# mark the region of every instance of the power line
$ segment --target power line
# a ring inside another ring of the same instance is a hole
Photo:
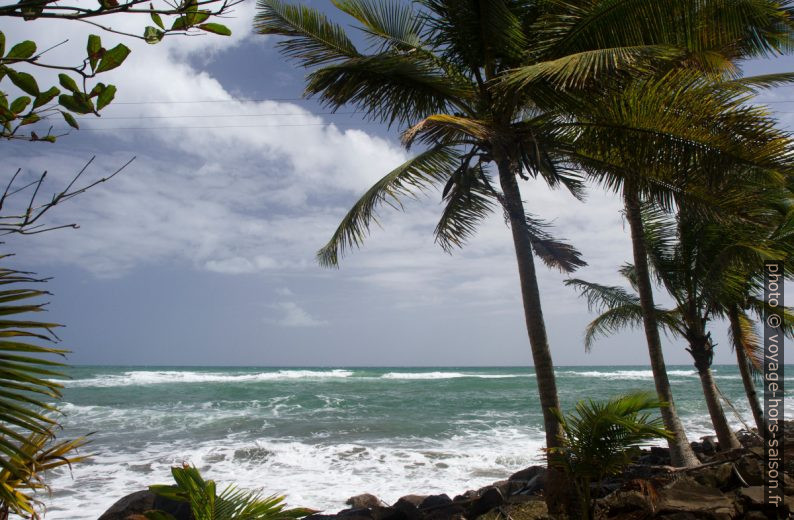
[[[267,98],[263,99],[220,99],[198,100],[166,100],[144,101],[114,101],[113,105],[130,105],[153,104],[185,104],[208,103],[247,103],[258,102],[277,101],[281,102],[286,101],[302,101],[306,102],[314,100],[305,98]]]
[[[275,102],[310,102],[316,100],[305,98],[264,98],[262,99],[218,99],[196,100],[164,100],[142,101],[113,101],[113,105],[135,105],[158,104],[190,104],[213,103],[248,103],[274,101]],[[794,99],[786,100],[756,101],[760,104],[794,103]]]
[[[310,123],[306,124],[283,124],[261,125],[222,125],[200,126],[173,126],[151,127],[117,127],[95,128],[81,128],[79,132],[94,131],[113,131],[148,130],[164,130],[187,129],[223,129],[246,128],[271,128],[294,127],[329,126],[336,123]],[[363,122],[364,125],[379,124],[374,122]],[[57,132],[65,132],[69,130],[63,129]]]
[[[127,119],[167,119],[190,118],[236,117],[253,117],[276,116],[293,116],[310,117],[322,115],[349,115],[363,113],[358,111],[350,112],[323,112],[303,114],[289,113],[270,113],[248,114],[200,114],[178,115],[169,115],[147,116],[142,115],[134,116],[115,116],[83,117],[77,118],[81,120],[92,120],[99,121],[104,120]]]

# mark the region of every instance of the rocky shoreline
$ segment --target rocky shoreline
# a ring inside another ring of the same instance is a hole
[[[640,451],[625,473],[609,480],[593,492],[597,497],[596,518],[615,520],[665,519],[670,520],[720,520],[743,519],[753,520],[794,518],[794,421],[786,421],[785,426],[784,503],[779,507],[765,507],[763,503],[762,442],[755,432],[739,431],[742,448],[720,453],[715,438],[707,437],[691,444],[703,465],[685,469],[671,467],[667,448],[656,447]],[[335,513],[322,512],[309,516],[306,520],[475,520],[551,520],[543,500],[545,469],[538,465],[516,472],[508,478],[476,490],[470,490],[451,498],[447,495],[405,495],[390,506],[369,493],[347,499],[348,508]],[[159,509],[170,513],[178,520],[194,520],[186,504],[168,501],[145,490],[123,497],[102,515],[98,520],[146,520],[141,514],[146,510]]]

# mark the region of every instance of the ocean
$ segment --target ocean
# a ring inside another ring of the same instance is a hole
[[[52,495],[46,499],[48,519],[94,520],[119,498],[155,483],[171,483],[169,467],[187,462],[199,468],[205,478],[287,496],[288,505],[330,510],[344,509],[345,498],[368,491],[389,503],[406,494],[446,493],[452,496],[508,477],[511,473],[541,461],[544,437],[533,369],[522,367],[478,368],[384,368],[77,367],[69,369],[61,406],[65,414],[62,439],[91,433],[91,461],[51,474]],[[654,390],[649,366],[557,367],[557,383],[563,409],[569,409],[578,399],[603,399],[631,390]],[[678,409],[691,441],[712,433],[698,377],[691,366],[667,367]],[[749,424],[752,420],[736,366],[715,366],[716,383]],[[786,417],[794,418],[794,367],[788,367]],[[738,430],[742,423],[726,408],[729,419]]]

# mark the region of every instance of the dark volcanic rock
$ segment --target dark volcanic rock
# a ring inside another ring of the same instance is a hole
[[[337,519],[342,520],[373,520],[373,516],[372,511],[368,508],[363,507],[359,508],[352,508],[340,511],[336,515]]]
[[[409,503],[416,507],[418,507],[427,497],[427,495],[416,495],[412,494],[410,495],[406,495],[398,499],[398,504],[401,500]]]
[[[406,520],[419,520],[422,516],[417,507],[417,503],[416,498],[420,498],[415,495],[406,495],[408,496],[401,497],[391,508],[398,511],[405,515]]]
[[[379,498],[373,495],[368,493],[358,495],[354,496],[347,499],[346,504],[351,506],[353,508],[364,508],[383,507],[387,506]]]
[[[493,486],[485,490],[485,491],[469,508],[467,518],[475,518],[495,508],[500,506],[505,502],[505,498],[499,488]]]
[[[194,520],[188,504],[183,502],[176,502],[159,496],[147,490],[144,490],[133,493],[122,498],[115,503],[104,513],[99,518],[99,520],[127,520],[128,517],[135,515],[140,515],[146,511],[153,510],[159,510],[171,514],[177,520]]]
[[[444,494],[438,495],[431,495],[426,497],[418,506],[420,510],[424,510],[437,508],[447,506],[452,504],[452,500],[448,495]]]

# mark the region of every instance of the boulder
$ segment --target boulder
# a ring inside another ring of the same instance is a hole
[[[353,508],[347,509],[340,511],[335,515],[338,520],[374,520],[372,512],[369,508],[362,507],[360,508]]]
[[[717,520],[733,518],[737,512],[733,498],[725,495],[717,489],[702,485],[691,478],[686,477],[678,480],[668,487],[659,491],[659,500],[655,507],[659,513],[692,513],[701,518],[711,518]]]
[[[411,504],[415,507],[418,507],[427,497],[427,495],[415,495],[406,495],[397,500],[399,502],[403,501]]]
[[[711,455],[715,454],[718,450],[718,443],[715,437],[711,436],[706,436],[701,438],[701,446],[703,453],[707,455]]]
[[[504,495],[514,495],[518,494],[525,495],[532,495],[539,494],[544,489],[546,480],[546,468],[539,466],[532,466],[511,475],[508,480],[509,485],[505,494],[505,488],[501,488]]]
[[[500,506],[505,503],[505,498],[499,488],[492,486],[485,491],[478,499],[473,502],[469,508],[467,517],[473,519],[492,510],[493,509]]]
[[[419,510],[425,510],[438,508],[448,506],[452,504],[452,500],[448,495],[444,494],[438,495],[431,495],[424,498],[418,506]]]
[[[417,501],[418,496],[414,495],[406,495],[408,496],[401,497],[391,508],[402,513],[407,520],[419,520],[422,516],[417,506],[422,501]]]
[[[700,484],[705,486],[719,489],[724,491],[733,487],[736,482],[734,482],[733,467],[732,463],[726,463],[713,466],[711,466],[696,470],[691,472],[692,477]]]
[[[183,502],[178,502],[156,495],[148,490],[142,490],[126,496],[120,499],[115,503],[104,513],[99,518],[99,520],[128,520],[130,516],[141,515],[146,511],[153,510],[159,510],[171,514],[177,520],[194,520],[188,504]]]
[[[373,495],[368,493],[358,495],[354,496],[347,499],[345,503],[353,508],[365,508],[382,507],[386,507],[386,504],[377,497]]]

